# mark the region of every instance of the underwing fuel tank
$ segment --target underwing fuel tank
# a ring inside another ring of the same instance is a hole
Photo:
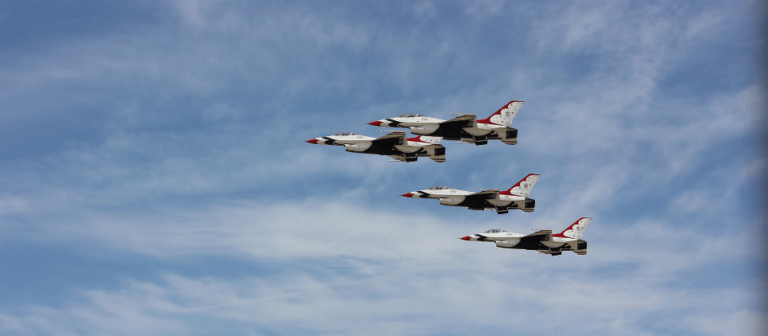
[[[359,142],[352,144],[345,144],[344,146],[346,151],[351,152],[363,152],[369,148],[373,144],[369,141],[362,141],[364,142]]]
[[[489,199],[485,201],[494,206],[500,207],[501,206],[508,206],[510,202],[505,200],[497,199]]]
[[[439,126],[438,124],[428,124],[424,125],[420,125],[413,127],[409,128],[413,134],[422,135],[429,135],[435,132]]]
[[[505,240],[496,242],[496,246],[502,248],[511,248],[515,246],[520,242],[520,238],[513,238]]]
[[[453,196],[450,198],[440,198],[438,202],[442,205],[447,205],[454,206],[459,204],[463,202],[465,198],[464,196]]]

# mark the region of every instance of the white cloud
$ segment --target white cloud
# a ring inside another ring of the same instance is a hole
[[[477,0],[479,1],[474,1],[463,3],[465,7],[465,11],[469,14],[475,16],[479,19],[483,19],[489,15],[503,15],[507,14],[504,10],[507,2],[499,0]]]
[[[133,34],[102,40],[82,40],[21,61],[19,67],[0,69],[6,99],[17,95],[34,97],[65,84],[114,85],[122,94],[87,93],[82,97],[106,111],[104,142],[74,146],[44,158],[9,162],[0,167],[2,232],[15,234],[15,218],[24,218],[36,236],[14,236],[37,243],[97,245],[96,253],[129,252],[168,262],[207,255],[284,263],[288,274],[195,277],[172,273],[159,280],[128,281],[119,289],[87,289],[62,307],[39,305],[0,315],[0,331],[25,334],[191,334],[200,325],[241,323],[248,332],[267,334],[282,327],[328,334],[444,334],[446,330],[475,331],[479,320],[495,332],[557,332],[567,328],[583,334],[654,334],[646,322],[662,314],[662,328],[673,328],[672,319],[683,318],[689,331],[700,332],[695,322],[718,316],[722,326],[732,326],[756,314],[745,308],[749,289],[734,289],[728,280],[711,288],[674,288],[685,277],[728,263],[754,258],[744,246],[743,218],[729,208],[680,222],[674,215],[700,214],[718,195],[694,185],[664,191],[664,185],[683,176],[701,181],[743,164],[719,163],[709,173],[691,177],[690,173],[707,165],[707,151],[723,142],[739,142],[754,132],[750,101],[762,93],[756,86],[727,90],[703,98],[659,96],[659,82],[673,65],[728,22],[712,10],[674,18],[659,8],[608,2],[578,2],[539,18],[528,38],[539,48],[515,64],[503,57],[512,47],[490,53],[466,51],[475,44],[433,35],[390,35],[380,27],[335,16],[334,12],[295,11],[254,13],[229,7],[233,2],[178,1],[176,10],[184,24],[168,30],[139,26]],[[352,127],[377,119],[412,111],[442,118],[448,112],[488,114],[512,97],[528,101],[514,123],[522,133],[519,146],[449,146],[449,163],[391,164],[385,158],[344,153],[341,148],[311,146],[301,141]],[[537,213],[500,215],[443,207],[425,200],[403,200],[395,196],[441,179],[458,188],[509,186],[534,168],[545,174],[536,187]],[[564,255],[556,258],[453,239],[493,227],[522,232],[529,227],[561,229],[580,216],[596,217],[585,237],[590,243],[589,256]],[[406,94],[371,101],[356,114],[352,102],[332,111],[287,102],[328,87],[364,98],[378,95],[363,78],[374,76]],[[598,65],[577,80],[560,80],[537,59],[556,54],[593,54]],[[498,76],[459,93],[440,86],[442,81],[466,80],[466,67]],[[614,207],[630,208],[639,199],[659,197],[662,190],[673,206],[639,207],[618,220],[609,214]],[[755,172],[764,170],[764,161],[754,161],[724,192],[735,198]],[[490,19],[503,5],[487,2],[468,11]],[[263,101],[238,100],[221,92],[244,87],[245,94],[263,94]],[[187,111],[174,110],[173,97],[203,97]],[[341,67],[345,53],[363,52],[364,66]],[[435,4],[423,2],[414,9],[428,19],[436,15]],[[204,126],[176,130],[173,125],[200,116]],[[733,218],[733,233],[713,230],[722,218]],[[441,90],[425,93],[416,88],[427,81]],[[329,190],[313,190],[325,182]],[[111,100],[126,94],[136,98]]]
[[[0,199],[0,215],[9,214],[19,213],[23,213],[29,211],[31,207],[27,204],[27,200],[23,198],[11,196],[2,196]]]
[[[164,297],[167,290],[148,283],[135,283],[117,292],[107,292],[95,290],[83,293],[80,302],[71,302],[66,308],[56,308],[36,306],[29,306],[13,314],[0,314],[0,332],[15,335],[136,335],[155,335],[184,334],[189,332],[190,328],[182,323],[167,318],[168,303]]]
[[[764,312],[753,311],[749,310],[739,310],[739,311],[701,316],[693,318],[686,318],[683,322],[703,335],[761,335],[766,329],[766,321],[768,317]]]
[[[606,281],[592,275],[565,270],[531,269],[528,265],[513,268],[509,262],[493,267],[466,264],[464,273],[453,269],[456,264],[465,265],[461,260],[437,265],[438,274],[423,261],[412,265],[379,265],[375,275],[351,278],[339,274],[322,281],[301,271],[287,277],[251,277],[239,280],[225,280],[217,277],[191,278],[170,274],[154,282],[129,281],[119,290],[91,290],[61,308],[29,307],[18,313],[2,315],[0,329],[8,332],[58,335],[73,334],[166,334],[171,333],[200,334],[206,332],[195,327],[199,323],[233,326],[259,334],[277,328],[289,333],[308,331],[344,335],[363,333],[373,335],[406,334],[441,334],[451,331],[468,332],[475,329],[479,320],[488,333],[514,328],[518,333],[554,332],[568,326],[576,336],[599,332],[624,335],[646,335],[672,321],[662,318],[656,326],[643,325],[651,316],[683,313],[685,321],[702,321],[720,312],[724,304],[731,306],[733,302],[723,298],[744,293],[732,291],[710,292],[658,288],[639,278],[627,278],[620,282]],[[755,315],[754,311],[742,310],[736,315],[726,319],[731,326]],[[693,330],[700,330],[702,324],[686,323]]]

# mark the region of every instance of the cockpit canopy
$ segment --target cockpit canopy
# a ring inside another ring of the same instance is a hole
[[[399,116],[400,117],[420,117],[421,115],[414,113],[406,113]]]
[[[427,189],[428,190],[440,190],[451,189],[445,186],[436,185],[438,186],[433,186]]]
[[[485,233],[495,233],[506,232],[505,230],[495,229],[491,229],[484,232]]]
[[[355,135],[355,133],[351,132],[340,132],[333,135],[336,136],[344,136]]]

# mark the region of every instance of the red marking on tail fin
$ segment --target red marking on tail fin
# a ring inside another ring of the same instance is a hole
[[[564,235],[564,233],[570,230],[582,220],[587,217],[581,217],[572,224],[560,233],[551,235],[554,237],[565,238],[571,238]]]
[[[512,100],[499,109],[488,117],[484,119],[477,120],[476,122],[479,123],[488,124],[499,125],[489,120],[494,116],[497,115],[500,115],[502,110],[506,109],[509,104],[516,102],[525,102],[523,101]]]
[[[528,177],[532,176],[533,175],[540,176],[540,174],[529,174],[519,181],[514,185],[507,190],[503,191],[502,191],[498,194],[505,195],[512,195],[510,191],[516,187],[520,186],[520,184],[528,179]]]

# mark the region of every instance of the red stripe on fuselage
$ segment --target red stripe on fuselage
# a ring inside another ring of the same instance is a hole
[[[421,135],[411,138],[407,138],[406,140],[411,142],[415,142],[428,143],[422,140],[421,139]]]

